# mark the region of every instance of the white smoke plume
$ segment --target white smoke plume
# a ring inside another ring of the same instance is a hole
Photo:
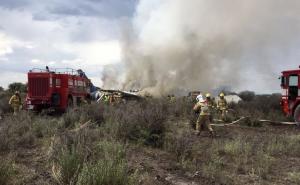
[[[277,81],[266,81],[272,78],[276,78],[273,67],[280,61],[284,63],[286,57],[294,58],[291,60],[300,60],[299,55],[295,55],[295,48],[300,46],[300,1],[294,0],[190,0],[140,0],[136,8],[136,12],[131,25],[125,29],[123,41],[123,58],[125,65],[126,78],[123,84],[124,89],[135,89],[139,88],[155,95],[163,95],[178,89],[203,90],[209,91],[222,86],[230,86],[236,89],[247,87],[246,83],[256,83],[254,75],[263,76],[265,87]]]

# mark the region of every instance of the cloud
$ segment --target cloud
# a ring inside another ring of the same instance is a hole
[[[2,33],[0,33],[0,56],[2,56],[12,52],[12,44],[13,46],[12,40],[8,38]]]
[[[86,71],[89,76],[94,79],[99,78],[97,81],[101,80],[100,74],[103,66],[108,64],[120,62],[121,51],[118,40],[119,35],[120,24],[126,16],[130,16],[134,7],[134,1],[120,2],[119,6],[117,1],[70,1],[46,0],[42,2],[33,0],[23,1],[8,1],[4,0],[0,2],[0,60],[1,70],[11,73],[24,74],[31,68],[37,67],[44,68],[45,65],[55,68],[68,67],[76,68],[81,68]],[[12,79],[8,78],[4,81],[0,81],[0,86],[5,86]],[[80,10],[77,12],[67,12],[68,7]],[[24,75],[18,75],[20,81],[25,81],[26,79]],[[104,12],[111,10],[116,13],[112,13]],[[92,8],[91,13],[86,13]]]
[[[33,13],[33,17],[37,19],[43,20],[52,19],[58,19],[62,18],[66,16],[77,16],[100,17],[104,17],[112,19],[116,19],[122,17],[130,17],[133,15],[135,6],[138,0],[111,0],[107,1],[99,0],[62,0],[43,0],[42,2],[37,0],[0,0],[0,7],[11,9],[25,9]]]
[[[1,0],[0,2],[0,6],[4,7],[5,8],[13,9],[17,9],[25,6],[30,4],[30,0]]]
[[[70,0],[68,1],[56,1],[58,2],[52,5],[54,6],[49,6],[48,10],[51,14],[60,15],[75,15],[75,16],[79,15],[84,16],[103,16],[111,18],[116,18],[126,16],[132,16],[134,9],[136,1],[137,0],[128,0],[124,1],[120,0],[98,1],[94,0],[88,0],[84,1],[80,0],[72,0],[72,3]]]
[[[25,73],[8,72],[4,71],[0,73],[0,86],[5,87],[3,88],[7,88],[9,84],[13,83],[14,82],[19,82],[26,83],[27,81],[27,77]]]

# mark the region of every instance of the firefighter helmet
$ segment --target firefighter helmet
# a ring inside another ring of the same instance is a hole
[[[220,97],[224,97],[226,95],[224,93],[220,93]]]
[[[210,98],[211,96],[210,92],[209,94],[208,92],[206,95],[206,98]]]

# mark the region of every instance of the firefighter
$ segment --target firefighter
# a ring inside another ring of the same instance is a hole
[[[207,128],[209,131],[212,137],[215,135],[213,130],[210,124],[211,124],[210,117],[210,109],[208,105],[208,101],[203,99],[204,98],[199,98],[199,102],[195,104],[194,108],[193,108],[195,112],[199,112],[199,114],[198,118],[196,122],[196,133],[198,136],[200,135],[202,126]]]
[[[218,100],[217,107],[221,114],[221,119],[224,121],[225,120],[228,107],[228,106],[227,102],[225,98],[225,94],[224,93],[220,93],[219,97],[221,98]]]
[[[198,102],[203,99],[203,96],[201,91],[197,96],[196,98],[196,102]]]
[[[174,103],[176,99],[174,94],[170,94],[172,95],[168,95],[168,100],[170,103]]]
[[[21,100],[20,94],[19,91],[16,91],[14,95],[11,97],[9,101],[9,106],[10,104],[14,112],[13,114],[16,115],[17,115],[17,114],[21,108],[22,103]]]
[[[213,122],[213,117],[215,116],[213,116],[215,108],[216,108],[216,104],[212,97],[211,96],[210,92],[209,94],[208,92],[205,96],[206,98],[207,104],[209,108],[210,114],[210,121]]]
[[[106,104],[110,104],[109,103],[110,98],[108,94],[105,94],[103,98],[103,102]]]

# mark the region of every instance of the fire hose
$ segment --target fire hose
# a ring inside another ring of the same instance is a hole
[[[300,123],[294,122],[278,121],[269,120],[265,119],[261,119],[256,121],[263,123],[268,123],[274,125],[293,125],[300,126]],[[243,120],[247,118],[251,118],[249,117],[243,116],[238,119],[232,122],[228,123],[215,124],[215,123],[210,125],[218,127],[220,127],[233,125],[238,123]],[[219,122],[223,122],[223,120],[213,120]],[[234,112],[236,112],[232,109],[229,109],[229,111]]]
[[[237,120],[230,123],[218,124],[210,124],[213,126],[226,126],[233,125],[241,121],[247,117],[242,117]]]

